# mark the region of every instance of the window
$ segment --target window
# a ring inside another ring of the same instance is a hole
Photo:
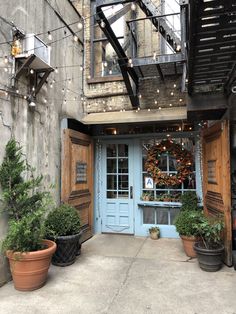
[[[92,63],[91,72],[91,76],[95,78],[98,77],[104,77],[118,75],[120,74],[120,68],[117,61],[117,56],[114,50],[96,21],[96,2],[92,0],[91,5],[92,18],[91,23],[91,65]],[[113,30],[121,45],[123,46],[125,41],[125,18],[123,14],[122,16],[111,24]],[[103,11],[107,19],[108,19],[116,15],[123,7],[123,5],[119,4],[112,6],[107,6],[103,8]]]
[[[193,171],[191,175],[189,175],[185,181],[176,186],[159,186],[154,184],[153,188],[145,188],[145,178],[149,176],[146,171],[144,166],[148,150],[151,146],[156,144],[162,140],[150,139],[142,142],[142,189],[142,200],[153,201],[176,202],[180,202],[180,197],[185,191],[192,190],[196,190],[195,169],[195,162],[193,163],[192,168]],[[168,153],[160,155],[158,166],[162,172],[169,174],[169,175],[177,173],[176,168],[176,161],[175,157],[170,155]],[[185,138],[180,138],[178,139],[174,139],[175,142],[181,144],[183,147],[192,152],[193,156],[193,161],[195,161],[194,154],[194,143],[193,139]]]

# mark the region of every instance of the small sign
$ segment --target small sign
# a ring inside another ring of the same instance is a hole
[[[83,162],[77,162],[76,165],[76,183],[86,183],[87,181],[87,163]]]
[[[153,179],[149,177],[145,177],[145,189],[153,189],[154,185],[153,184]]]

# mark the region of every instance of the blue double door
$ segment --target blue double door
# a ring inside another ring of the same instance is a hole
[[[134,234],[134,176],[133,161],[134,155],[132,142],[123,140],[115,143],[113,142],[105,142],[102,149],[102,226],[102,232],[115,233]]]

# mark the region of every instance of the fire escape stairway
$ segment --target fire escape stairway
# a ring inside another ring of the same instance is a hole
[[[175,33],[171,27],[169,26],[164,18],[158,18],[160,19],[155,18],[156,17],[161,16],[161,11],[158,6],[157,8],[150,0],[139,0],[137,3],[147,17],[154,17],[153,19],[151,19],[152,23],[160,33],[173,49],[173,50],[177,52],[179,47],[181,46],[181,41],[179,37],[177,37]]]
[[[183,46],[183,38],[179,38],[171,27],[170,27],[165,19],[165,15],[161,15],[161,11],[149,0],[137,0],[136,3],[150,20],[157,30],[159,32],[172,48],[174,53],[169,55],[162,55],[156,58],[138,58],[134,57],[133,64],[130,64],[129,59],[124,49],[121,45],[112,28],[108,17],[107,19],[102,9],[105,7],[119,4],[123,4],[125,6],[130,5],[131,0],[123,0],[119,1],[113,0],[96,0],[96,21],[112,46],[118,57],[118,61],[130,100],[133,108],[139,107],[139,97],[138,99],[139,81],[139,77],[145,77],[142,72],[141,66],[146,66],[146,72],[150,73],[150,72],[147,66],[155,67],[156,75],[159,75],[164,82],[164,77],[160,65],[173,64],[174,72],[179,75],[183,73],[183,64],[185,60],[185,51],[180,51]],[[186,10],[186,6],[182,6],[181,12],[187,13],[182,9]],[[181,26],[182,29],[183,22]]]

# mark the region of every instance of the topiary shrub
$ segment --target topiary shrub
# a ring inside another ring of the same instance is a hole
[[[64,236],[78,234],[80,231],[80,218],[75,208],[69,205],[65,204],[58,206],[49,213],[45,223],[45,231],[47,236],[50,237],[56,238],[59,236]]]

